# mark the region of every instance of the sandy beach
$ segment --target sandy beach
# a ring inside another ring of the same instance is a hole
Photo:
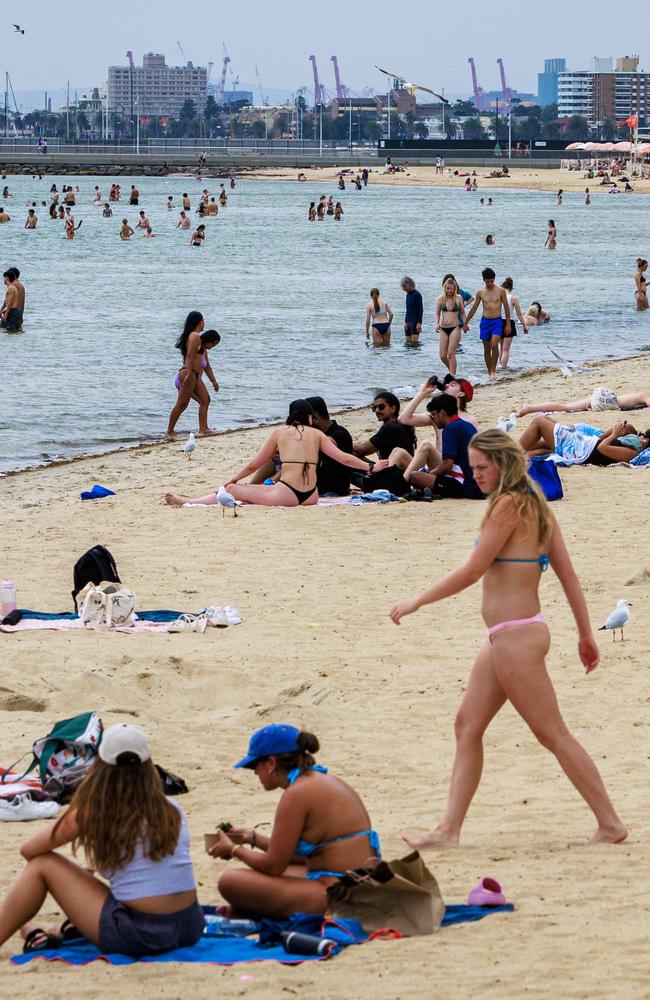
[[[0,693],[1,763],[7,767],[58,719],[94,708],[107,724],[134,719],[150,733],[155,760],[186,779],[191,793],[185,797],[201,902],[217,902],[216,881],[225,864],[204,854],[202,834],[222,820],[249,825],[270,821],[278,798],[263,791],[252,773],[231,770],[253,730],[271,721],[289,721],[317,733],[323,746],[319,759],[361,791],[389,858],[408,853],[399,832],[426,830],[443,812],[452,759],[454,714],[483,633],[478,587],[394,625],[388,620],[389,605],[464,561],[477,534],[485,504],[464,502],[299,509],[244,508],[236,520],[215,509],[171,509],[161,502],[166,489],[199,495],[215,489],[253,455],[268,432],[260,427],[201,440],[190,463],[174,443],[145,447],[10,476],[1,481],[2,574],[17,581],[19,606],[49,611],[71,610],[72,564],[91,544],[107,544],[140,607],[197,610],[208,604],[233,604],[245,619],[241,625],[200,635],[133,635],[45,631],[0,637],[4,655]],[[139,991],[142,997],[285,996],[380,998],[609,998],[647,997],[648,764],[650,631],[645,622],[650,570],[650,536],[642,524],[650,480],[648,470],[587,468],[561,470],[567,499],[554,505],[597,626],[622,596],[635,604],[624,644],[601,632],[602,667],[586,678],[579,663],[573,621],[554,574],[546,574],[540,590],[553,637],[549,667],[567,722],[597,761],[631,837],[620,847],[585,848],[595,822],[552,758],[535,741],[508,705],[487,732],[485,776],[470,813],[460,849],[425,855],[447,902],[464,902],[469,889],[485,874],[500,880],[517,910],[418,939],[370,943],[332,961],[289,968],[273,964],[232,967],[139,964],[125,972],[97,963],[83,971],[83,991],[125,1000]],[[623,393],[650,383],[650,355],[601,365],[565,381],[554,368],[478,389],[470,409],[483,429],[526,401],[580,398],[601,384]],[[20,948],[16,937],[0,951],[13,998],[67,998],[81,983],[71,970],[39,960],[20,970],[5,961]],[[17,849],[37,823],[0,825],[2,894],[22,865]],[[493,185],[574,189],[586,184],[575,174],[521,170]],[[340,417],[357,440],[372,433],[376,420],[367,408]],[[372,182],[433,184],[433,170],[412,167],[408,175],[372,178]],[[95,483],[107,485],[118,495],[82,504],[78,493]],[[619,414],[601,413],[576,417],[607,428]],[[650,411],[625,416],[646,428]],[[50,899],[45,914],[56,916]]]
[[[532,190],[556,192],[561,188],[566,193],[583,193],[587,186],[593,196],[608,193],[610,185],[599,186],[602,178],[584,179],[584,170],[576,171],[536,168],[529,165],[509,168],[510,177],[493,179],[488,176],[491,171],[499,169],[500,163],[496,158],[492,167],[477,167],[447,164],[443,175],[435,174],[435,165],[425,166],[405,165],[404,172],[389,174],[383,166],[377,167],[376,161],[360,164],[350,164],[354,170],[361,170],[364,165],[371,171],[369,183],[409,186],[459,188],[463,186],[465,176],[476,169],[479,191],[496,189],[507,190]],[[246,174],[247,178],[286,180],[297,181],[298,169],[268,168],[255,170]],[[339,171],[348,166],[343,160],[339,166],[321,168],[314,166],[302,170],[308,181],[323,179],[337,185]],[[635,193],[650,193],[650,177],[642,179],[636,178],[631,182]],[[400,165],[399,156],[393,156],[394,165]],[[346,181],[346,195],[348,190],[355,191]],[[454,175],[455,169],[463,176]]]

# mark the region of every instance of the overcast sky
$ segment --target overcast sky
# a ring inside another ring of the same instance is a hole
[[[219,74],[225,41],[235,71],[243,81],[254,82],[257,64],[265,88],[297,89],[301,85],[313,86],[308,55],[315,53],[325,87],[335,89],[330,55],[337,54],[343,81],[357,94],[369,86],[380,92],[383,80],[374,68],[374,62],[436,90],[468,91],[472,88],[467,56],[475,56],[480,84],[487,90],[499,87],[497,57],[503,57],[509,86],[534,93],[544,58],[566,56],[570,68],[587,68],[591,57],[640,53],[642,68],[650,69],[650,8],[638,3],[620,18],[608,0],[592,0],[588,6],[560,0],[502,0],[494,5],[481,0],[461,0],[449,6],[422,0],[323,0],[319,3],[290,0],[238,0],[224,4],[209,0],[138,0],[114,0],[100,5],[93,0],[23,0],[18,4],[1,3],[0,73],[9,70],[15,90],[42,90],[65,86],[68,77],[72,88],[104,83],[109,64],[126,64],[125,52],[130,48],[139,64],[145,51],[163,52],[171,65],[183,62],[177,42],[196,65],[214,61],[213,79]],[[11,25],[18,18],[27,33],[19,35]]]

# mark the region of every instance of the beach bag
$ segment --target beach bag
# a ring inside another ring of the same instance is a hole
[[[542,455],[531,458],[528,470],[528,476],[540,489],[547,500],[552,501],[558,500],[563,498],[563,489],[561,479],[555,462],[546,460]]]
[[[32,747],[33,759],[27,770],[19,776],[13,776],[9,782],[5,773],[1,779],[2,783],[19,782],[38,767],[43,789],[59,801],[69,796],[70,791],[81,781],[97,754],[103,731],[102,721],[95,712],[86,712],[68,719],[56,722],[49,733],[35,742]],[[13,771],[15,764],[7,770]]]
[[[132,624],[136,598],[134,593],[120,583],[103,581],[97,586],[90,582],[77,596],[77,612],[85,628],[96,629]]]
[[[367,932],[388,928],[397,931],[404,936],[428,935],[435,932],[440,927],[445,908],[436,879],[426,866],[419,853],[415,851],[402,859],[393,861],[379,861],[374,868],[351,870],[327,888],[327,916],[358,919]]]
[[[75,609],[77,596],[89,582],[98,585],[103,581],[121,583],[114,558],[108,549],[101,545],[96,545],[83,554],[74,566],[73,575],[73,587],[72,596]]]

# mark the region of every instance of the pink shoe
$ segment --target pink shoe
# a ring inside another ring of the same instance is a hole
[[[489,877],[485,877],[471,890],[468,896],[468,904],[478,906],[497,906],[506,904],[506,899],[501,886],[496,880]]]

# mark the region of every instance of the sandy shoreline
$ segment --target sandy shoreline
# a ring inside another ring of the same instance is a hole
[[[585,179],[582,171],[571,171],[554,168],[543,169],[530,166],[512,167],[508,178],[488,178],[489,171],[500,168],[499,160],[495,160],[493,167],[447,166],[444,175],[436,175],[434,166],[411,166],[405,163],[405,173],[387,174],[383,166],[377,167],[375,160],[364,164],[347,164],[343,162],[335,167],[321,167],[313,166],[302,170],[308,181],[327,180],[336,186],[339,171],[350,165],[355,171],[361,170],[364,165],[371,171],[369,183],[403,186],[462,188],[466,174],[476,170],[479,190],[531,190],[555,192],[562,188],[565,193],[583,193],[588,186],[592,195],[608,194],[609,186],[600,186],[601,178]],[[299,170],[291,168],[269,168],[256,170],[246,174],[246,178],[297,181]],[[636,193],[650,193],[650,178],[633,180],[632,185]],[[401,163],[396,155],[393,159],[395,164]],[[454,176],[454,170],[458,170],[462,176]],[[349,187],[346,180],[346,193]]]
[[[320,760],[354,784],[364,796],[388,857],[405,853],[399,831],[425,828],[443,809],[453,750],[453,716],[483,632],[477,587],[394,628],[386,616],[390,603],[463,561],[477,533],[484,504],[450,502],[293,510],[246,508],[236,521],[211,509],[175,510],[160,503],[165,489],[202,493],[215,488],[252,456],[269,431],[256,427],[202,439],[190,464],[173,441],[77,460],[5,477],[0,515],[2,574],[16,580],[20,606],[52,611],[69,609],[73,563],[88,546],[101,542],[112,549],[123,579],[137,593],[139,606],[197,609],[209,603],[235,604],[245,620],[240,627],[198,635],[137,636],[40,632],[0,637],[4,651],[0,701],[2,764],[10,764],[58,719],[86,709],[98,709],[106,724],[134,718],[150,732],[156,760],[185,778],[192,791],[184,797],[202,902],[214,902],[221,863],[212,862],[202,851],[202,834],[223,818],[248,824],[271,820],[277,798],[260,791],[253,776],[230,770],[254,727],[285,719],[311,729],[322,739]],[[632,836],[620,848],[582,848],[593,829],[592,818],[557,767],[507,706],[487,733],[484,781],[469,816],[461,849],[426,856],[448,902],[461,902],[481,875],[499,878],[518,911],[416,940],[368,944],[329,962],[290,968],[264,964],[246,968],[253,981],[240,983],[241,968],[142,965],[123,971],[92,965],[83,974],[98,994],[125,1000],[139,987],[145,996],[211,998],[216,988],[263,997],[308,993],[311,998],[431,997],[433,976],[443,997],[627,998],[647,991],[646,875],[650,858],[647,842],[648,674],[650,633],[644,620],[650,565],[650,536],[639,528],[650,482],[647,470],[579,468],[561,471],[567,499],[555,505],[596,625],[622,596],[635,603],[625,644],[602,640],[603,667],[586,679],[577,660],[574,628],[557,580],[549,573],[542,583],[542,601],[554,636],[549,666],[567,721],[595,758]],[[565,381],[554,368],[478,389],[471,409],[482,428],[525,401],[586,396],[603,383],[622,393],[650,383],[650,356],[605,363]],[[74,988],[70,970],[36,963],[22,971],[5,967],[16,1000],[45,994],[57,1000]],[[20,867],[18,846],[38,824],[0,824],[2,893]],[[340,417],[356,439],[368,436],[376,423],[366,408]],[[117,496],[82,504],[78,493],[95,481],[115,489]],[[614,414],[590,415],[597,426],[611,426]],[[2,960],[17,950],[15,941],[3,946]],[[650,413],[629,416],[645,428]]]

